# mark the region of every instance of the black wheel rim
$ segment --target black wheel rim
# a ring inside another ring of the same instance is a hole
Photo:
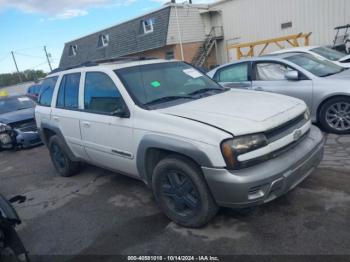
[[[66,160],[64,155],[62,151],[58,145],[54,144],[52,146],[52,156],[54,161],[56,165],[59,169],[64,169],[66,166]]]
[[[340,131],[346,131],[350,130],[350,103],[348,102],[339,102],[330,106],[326,112],[326,120],[329,126],[334,129]]]
[[[198,191],[194,185],[193,181],[186,175],[177,171],[170,171],[163,176],[161,180],[160,192],[166,203],[169,209],[178,214],[184,216],[189,216],[193,215],[197,212],[201,205],[200,198]]]

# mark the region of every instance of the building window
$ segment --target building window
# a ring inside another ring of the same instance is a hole
[[[142,21],[142,25],[144,34],[150,33],[153,32],[154,28],[153,29],[154,22],[154,18],[149,18],[151,19],[144,20]]]
[[[98,43],[98,47],[104,47],[108,46],[109,42],[109,34],[101,34],[100,36],[99,34]]]
[[[69,52],[69,56],[75,56],[77,53],[77,45],[70,45]]]
[[[292,22],[288,22],[286,23],[282,23],[281,25],[281,29],[285,29],[293,27],[292,26]]]
[[[170,60],[175,58],[174,53],[174,52],[172,49],[171,51],[167,51],[165,55],[165,59]]]

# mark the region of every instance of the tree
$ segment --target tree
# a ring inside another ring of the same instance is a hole
[[[41,70],[24,70],[26,71],[20,73],[23,82],[31,81],[35,81],[45,77],[47,75]],[[0,87],[4,87],[17,84],[20,83],[18,73],[7,73],[5,74],[0,74]]]

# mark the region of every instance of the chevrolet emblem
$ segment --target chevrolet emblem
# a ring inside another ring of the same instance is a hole
[[[294,141],[296,141],[300,139],[302,135],[302,131],[300,130],[296,130],[293,135],[293,136]]]

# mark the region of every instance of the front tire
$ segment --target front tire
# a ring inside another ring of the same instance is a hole
[[[321,107],[319,118],[319,121],[324,131],[331,133],[340,134],[350,134],[350,97],[337,97],[329,100]]]
[[[55,168],[61,176],[65,177],[69,177],[75,175],[79,170],[79,163],[71,160],[68,155],[64,148],[65,148],[58,137],[58,136],[55,135],[50,138],[48,145],[50,156]]]
[[[204,226],[216,215],[218,208],[203,177],[200,168],[191,161],[184,157],[173,155],[160,161],[155,168],[153,172],[152,185],[156,201],[167,216],[176,223],[182,226],[196,228]]]

